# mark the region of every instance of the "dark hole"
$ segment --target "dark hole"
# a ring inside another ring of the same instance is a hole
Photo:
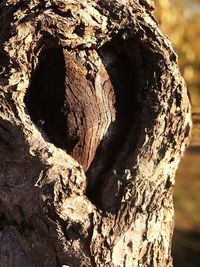
[[[84,36],[85,28],[85,27],[83,23],[81,23],[81,24],[76,26],[74,32],[75,33],[79,36],[82,37]]]
[[[9,223],[4,213],[1,213],[0,216],[0,231],[3,231],[4,227],[9,224]]]
[[[67,144],[67,138],[66,138],[68,130],[67,127],[66,113],[65,100],[65,78],[66,70],[64,58],[62,48],[57,48],[55,49],[51,49],[45,50],[42,54],[40,58],[40,63],[38,68],[35,72],[32,77],[30,86],[28,91],[25,97],[25,102],[31,117],[32,121],[41,128],[48,137],[52,143],[53,143],[58,147],[66,149],[69,153],[73,146],[72,142]]]

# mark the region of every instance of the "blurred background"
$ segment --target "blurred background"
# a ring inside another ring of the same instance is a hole
[[[155,15],[164,33],[168,35],[179,57],[179,64],[181,72],[186,82],[191,100],[193,125],[192,135],[190,145],[181,161],[176,177],[176,181],[174,197],[175,209],[175,229],[173,241],[173,247],[174,267],[200,267],[200,0],[155,0]]]

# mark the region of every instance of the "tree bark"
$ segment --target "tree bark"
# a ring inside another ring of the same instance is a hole
[[[54,0],[48,1],[2,0],[0,7],[0,53],[1,57],[0,96],[1,105],[0,112],[0,261],[0,267],[85,266],[159,266],[172,266],[171,243],[174,222],[173,218],[174,214],[172,198],[175,172],[190,131],[190,106],[185,86],[177,66],[177,57],[167,37],[162,34],[152,14],[153,8],[150,1],[108,0]]]

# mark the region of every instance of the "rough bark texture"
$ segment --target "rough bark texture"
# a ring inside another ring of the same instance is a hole
[[[172,266],[171,247],[174,214],[172,197],[175,173],[189,133],[190,125],[190,107],[185,86],[177,67],[177,57],[168,39],[160,31],[151,13],[153,9],[149,1],[135,0],[42,0],[2,0],[0,6],[0,102],[0,228],[0,267],[83,266],[155,266],[159,267]]]

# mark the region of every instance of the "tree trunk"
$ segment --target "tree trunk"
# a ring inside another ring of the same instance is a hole
[[[152,15],[153,8],[150,1],[136,0],[54,0],[48,1],[2,0],[0,7],[0,58],[1,62],[0,93],[1,106],[0,113],[0,267],[107,266],[158,266],[172,266],[171,247],[174,214],[172,197],[175,173],[190,130],[190,107],[185,86],[177,66],[177,57],[167,37],[162,34]]]

